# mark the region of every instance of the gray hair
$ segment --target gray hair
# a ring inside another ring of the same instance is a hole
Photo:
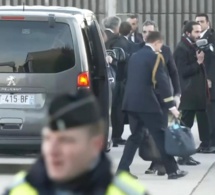
[[[154,26],[155,30],[155,31],[159,31],[158,26],[155,21],[151,20],[146,20],[143,24],[142,26],[144,27],[145,26],[149,26],[150,25]]]
[[[121,20],[119,17],[115,16],[110,16],[112,17],[108,17],[104,19],[102,23],[103,23],[104,28],[109,28],[113,30],[114,30],[118,27],[120,26]]]

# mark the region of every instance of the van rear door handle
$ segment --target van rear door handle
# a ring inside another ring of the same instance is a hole
[[[20,130],[21,126],[22,128],[23,121],[22,119],[16,118],[1,118],[0,121],[0,130]]]

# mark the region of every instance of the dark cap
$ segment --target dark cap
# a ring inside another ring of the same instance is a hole
[[[48,126],[53,130],[57,131],[60,130],[65,130],[72,127],[82,126],[95,123],[99,121],[102,118],[99,106],[97,100],[93,94],[89,92],[85,92],[81,91],[76,94],[77,95],[66,94],[59,96],[52,101],[49,108],[49,117],[50,117]]]

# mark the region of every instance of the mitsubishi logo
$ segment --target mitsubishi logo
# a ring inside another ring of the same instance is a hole
[[[15,86],[16,85],[15,81],[15,77],[11,76],[10,75],[7,79],[8,83],[7,86]]]

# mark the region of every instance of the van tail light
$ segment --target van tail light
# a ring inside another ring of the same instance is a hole
[[[79,74],[77,80],[77,87],[90,87],[90,85],[89,72],[83,72]]]
[[[2,15],[1,20],[23,20],[26,18],[22,16],[3,16]]]

